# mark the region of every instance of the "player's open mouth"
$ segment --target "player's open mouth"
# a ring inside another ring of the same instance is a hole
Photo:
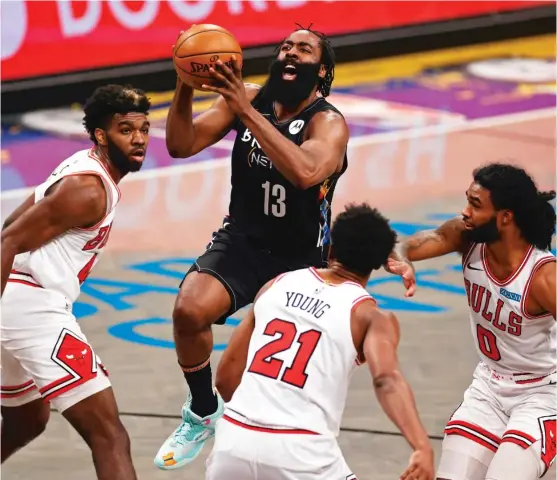
[[[296,77],[296,69],[295,65],[289,64],[284,67],[283,72],[282,78],[289,81],[294,80]]]
[[[144,150],[138,150],[132,153],[131,158],[135,161],[141,162],[144,160],[145,154]]]

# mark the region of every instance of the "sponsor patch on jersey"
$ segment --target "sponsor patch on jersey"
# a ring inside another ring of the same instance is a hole
[[[289,125],[289,132],[294,135],[301,131],[304,125],[304,120],[299,119],[294,121]]]
[[[520,302],[521,300],[521,295],[507,290],[504,288],[500,288],[500,294],[506,298],[508,298],[508,299],[516,302]]]

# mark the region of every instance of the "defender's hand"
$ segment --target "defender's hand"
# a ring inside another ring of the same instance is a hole
[[[431,449],[421,449],[414,452],[410,458],[409,465],[405,472],[401,475],[400,480],[434,480],[434,459],[433,450]]]
[[[246,93],[242,78],[241,67],[236,57],[232,55],[232,69],[225,65],[221,60],[217,60],[215,69],[211,67],[209,71],[211,76],[219,82],[219,86],[214,86],[203,84],[202,88],[222,95],[230,107],[236,114],[240,115],[246,111],[251,105]]]
[[[391,257],[390,256],[387,263],[384,267],[386,271],[393,274],[398,275],[402,277],[403,284],[406,289],[405,297],[411,297],[415,294],[416,290],[416,282],[415,271],[414,267],[411,262],[402,260],[398,260]]]

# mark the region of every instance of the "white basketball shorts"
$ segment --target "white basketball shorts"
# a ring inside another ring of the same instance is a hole
[[[1,300],[0,342],[1,348],[1,406],[12,407],[20,406],[42,397],[61,412],[90,396],[111,386],[105,370],[83,333],[64,296],[59,292],[25,284],[8,282]]]
[[[516,374],[512,375],[496,372],[480,361],[474,373],[472,384],[465,392],[463,401],[453,414],[445,429],[446,438],[455,435],[465,438],[475,443],[466,447],[462,454],[469,455],[474,444],[478,459],[487,465],[498,450],[500,445],[509,442],[514,444],[525,450],[535,445],[539,451],[538,462],[538,475],[542,476],[554,462],[556,451],[556,422],[557,406],[556,373],[550,371],[547,375],[533,374]],[[442,454],[438,475],[442,478],[452,478],[449,474],[453,466],[446,462]],[[444,441],[443,449],[449,443]]]
[[[214,447],[207,461],[206,480],[261,480],[357,480],[344,459],[335,437],[258,427],[244,424],[225,415],[217,424]]]

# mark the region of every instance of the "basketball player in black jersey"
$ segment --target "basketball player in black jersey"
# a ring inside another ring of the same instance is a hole
[[[219,231],[215,233],[204,254],[199,257],[182,282],[173,313],[174,335],[178,359],[191,393],[182,409],[183,422],[168,438],[155,457],[155,465],[162,469],[176,469],[195,459],[206,441],[214,435],[215,422],[223,415],[223,401],[213,389],[210,360],[213,345],[212,324],[223,324],[227,317],[252,302],[259,289],[268,281],[283,272],[314,266],[324,267],[328,256],[331,204],[336,183],[347,167],[346,153],[349,131],[344,118],[325,98],[329,95],[334,75],[334,53],[328,39],[318,32],[300,27],[283,41],[271,66],[269,78],[263,87],[243,83],[237,60],[233,60],[231,69],[219,62],[211,73],[222,86],[206,88],[220,95],[209,110],[192,120],[192,89],[178,80],[175,96],[171,105],[166,128],[167,149],[173,158],[189,157],[218,142],[233,128],[237,133],[232,153],[232,187],[229,213]]]

